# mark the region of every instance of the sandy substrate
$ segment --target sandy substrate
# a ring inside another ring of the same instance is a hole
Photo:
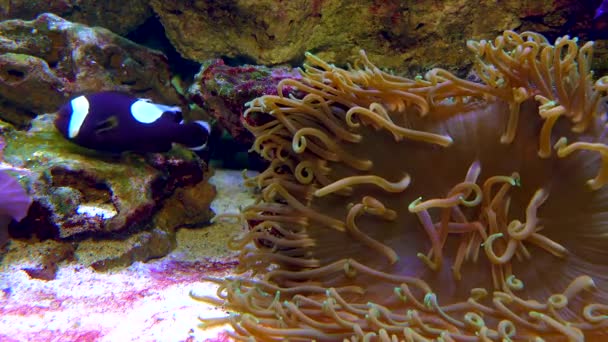
[[[127,268],[101,273],[74,262],[62,262],[54,280],[47,281],[30,278],[22,269],[28,260],[27,252],[8,254],[0,266],[0,341],[193,341],[227,341],[226,326],[203,330],[197,317],[216,317],[226,315],[221,310],[193,300],[189,295],[191,290],[199,294],[214,296],[216,289],[215,284],[200,281],[201,276],[223,277],[229,275],[235,264],[234,255],[225,246],[228,238],[242,229],[240,225],[221,222],[201,229],[181,229],[178,233],[177,248],[167,257],[143,263],[137,262]],[[211,180],[217,187],[218,195],[212,206],[216,213],[236,212],[238,207],[246,205],[251,201],[249,193],[243,186],[240,172],[218,170]]]

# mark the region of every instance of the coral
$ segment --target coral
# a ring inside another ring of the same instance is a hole
[[[194,297],[223,306],[233,314],[206,323],[230,322],[237,340],[340,340],[419,341],[433,339],[445,341],[496,340],[602,340],[608,338],[608,227],[605,220],[608,209],[608,149],[604,98],[608,89],[608,75],[594,82],[590,67],[593,43],[578,44],[577,38],[561,37],[552,44],[539,33],[506,31],[494,40],[468,41],[480,82],[468,81],[440,68],[411,80],[382,71],[364,55],[347,71],[308,53],[301,80],[287,79],[279,82],[278,95],[263,96],[252,101],[245,115],[266,116],[265,123],[248,127],[256,138],[253,148],[271,163],[268,169],[247,181],[259,190],[258,202],[244,209],[240,215],[227,215],[241,220],[249,232],[232,240],[230,246],[239,251],[238,276],[219,280],[218,298]],[[304,92],[302,97],[288,97],[281,91],[286,85]]]
[[[253,137],[250,132],[245,129],[242,124],[244,105],[251,100],[262,95],[276,95],[276,86],[282,80],[288,78],[296,78],[300,76],[289,67],[276,67],[272,68],[261,66],[228,66],[221,60],[214,60],[202,66],[195,78],[193,84],[188,90],[188,98],[205,110],[216,119],[220,128],[226,129],[237,142],[244,145],[250,145],[253,141]]]

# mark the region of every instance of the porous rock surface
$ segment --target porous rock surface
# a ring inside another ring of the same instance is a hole
[[[571,0],[549,1],[481,1],[459,0],[436,1],[322,0],[294,1],[264,0],[260,1],[238,0],[224,2],[208,1],[175,1],[151,0],[151,5],[165,27],[167,36],[179,52],[188,59],[199,61],[223,56],[248,60],[251,64],[301,63],[305,51],[311,51],[327,61],[344,65],[355,60],[360,49],[364,49],[376,65],[411,74],[423,72],[436,65],[462,73],[471,63],[471,54],[466,53],[465,40],[470,39],[491,39],[504,30],[533,30],[550,37],[565,32],[580,36],[588,28],[597,4]]]
[[[141,24],[153,14],[147,0],[106,0],[102,1],[96,0],[63,0],[43,1],[21,0],[0,0],[0,21],[10,19],[16,19],[31,20],[43,13],[54,13],[70,21],[82,23],[89,26],[99,26],[110,28],[115,32],[119,34],[124,34],[129,32]]]
[[[57,239],[88,237],[114,237],[144,229],[159,210],[168,211],[170,216],[183,217],[184,211],[193,212],[187,220],[159,220],[154,226],[169,231],[180,225],[207,222],[212,214],[208,206],[215,194],[214,188],[206,183],[209,177],[207,166],[188,150],[178,147],[166,154],[124,154],[119,156],[99,154],[82,148],[65,140],[53,126],[54,115],[49,114],[40,116],[32,121],[32,128],[26,132],[15,129],[6,123],[0,129],[7,143],[4,152],[4,165],[16,173],[34,200],[27,217],[17,224],[10,226],[12,236],[21,237],[36,235],[42,239],[52,238]],[[199,202],[179,200],[188,196],[189,191],[193,191],[201,197]],[[179,190],[179,199],[172,197]]]
[[[55,112],[63,103],[73,96],[95,91],[108,90],[122,91],[163,103],[180,105],[181,99],[170,83],[170,73],[165,56],[159,52],[134,43],[101,27],[90,27],[65,20],[54,14],[45,13],[32,20],[28,21],[17,19],[0,22],[0,118],[21,127],[26,126],[32,118],[39,114]]]
[[[254,65],[232,66],[227,65],[220,59],[215,59],[203,64],[200,70],[194,77],[194,81],[187,91],[187,98],[205,110],[209,115],[217,120],[217,124],[228,132],[233,139],[244,146],[250,146],[253,141],[253,135],[242,125],[243,115],[246,108],[246,103],[262,95],[276,95],[279,82],[284,79],[291,78],[299,79],[300,75],[297,71],[285,66],[270,67]],[[287,86],[284,93],[289,94],[291,89]]]

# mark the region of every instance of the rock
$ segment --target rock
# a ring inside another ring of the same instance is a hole
[[[21,127],[27,126],[30,120],[38,114],[55,112],[59,106],[71,97],[84,93],[105,90],[125,91],[140,97],[149,98],[159,103],[174,104],[182,104],[180,97],[170,83],[170,73],[166,58],[162,53],[136,44],[103,28],[97,27],[93,28],[80,24],[72,23],[53,14],[45,13],[30,21],[16,20],[8,20],[0,23],[0,118]]]
[[[290,1],[268,0],[257,1],[237,0],[222,3],[211,1],[175,1],[151,0],[151,5],[163,24],[168,37],[180,53],[188,59],[201,61],[222,56],[247,60],[256,64],[301,63],[305,51],[310,51],[327,61],[344,65],[357,57],[359,49],[365,49],[371,60],[384,67],[414,75],[426,71],[435,65],[463,73],[471,63],[472,54],[466,52],[465,39],[491,39],[504,30],[533,30],[551,36],[567,32],[580,36],[588,32],[595,8],[574,0],[548,1],[477,1],[459,0],[389,1],[367,0],[363,1],[331,0]]]
[[[216,190],[214,186],[209,183],[210,171],[204,174],[205,179],[192,186],[179,188],[168,198],[164,202],[163,206],[154,217],[153,225],[167,231],[171,231],[178,227],[187,226],[187,227],[196,226],[209,222],[214,215],[213,211],[209,208],[216,195]]]
[[[596,75],[603,75],[608,74],[608,40],[604,40],[600,41],[596,41],[594,47],[594,55],[595,57],[592,63],[591,69],[596,71]]]
[[[3,262],[7,264],[17,263],[20,269],[28,274],[31,278],[43,280],[51,280],[55,279],[58,268],[58,263],[65,260],[73,257],[74,253],[74,247],[71,243],[51,240],[48,240],[34,244],[23,242],[14,242],[10,245],[7,257]],[[20,256],[19,260],[14,260],[15,255]],[[20,253],[15,253],[16,250],[20,250]]]
[[[257,97],[268,94],[277,94],[277,86],[280,81],[287,78],[300,78],[299,72],[287,67],[272,67],[247,65],[234,67],[226,65],[222,60],[216,59],[203,64],[200,71],[196,75],[193,83],[187,93],[187,97],[214,117],[221,128],[226,129],[232,137],[240,144],[248,147],[253,141],[253,137],[249,131],[243,127],[242,121],[246,103]]]
[[[3,157],[13,171],[20,174],[20,180],[28,189],[34,201],[26,218],[10,227],[11,236],[25,237],[35,233],[40,238],[77,238],[89,236],[105,237],[111,234],[131,232],[142,228],[162,206],[165,199],[171,196],[176,189],[193,186],[201,182],[206,172],[206,165],[190,151],[177,147],[167,154],[108,156],[84,149],[67,141],[55,130],[53,125],[54,115],[46,114],[32,120],[32,128],[26,132],[16,130],[5,124],[0,130],[7,143]]]
[[[101,26],[110,29],[119,34],[126,34],[141,24],[153,14],[147,0],[95,1],[97,0],[87,0],[71,1],[67,0],[51,1],[9,0],[0,0],[0,21],[11,19],[17,19],[30,20],[43,13],[50,12],[63,17],[68,20],[82,23],[89,26]]]
[[[75,255],[77,261],[84,266],[89,266],[98,271],[107,271],[119,267],[126,267],[137,261],[146,261],[153,258],[157,258],[165,256],[175,248],[175,236],[174,232],[168,232],[157,228],[148,231],[138,232],[124,239],[109,239],[101,242],[92,239],[88,239],[79,243]]]

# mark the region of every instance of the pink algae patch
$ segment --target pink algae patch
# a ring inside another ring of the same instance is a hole
[[[189,297],[188,293],[203,276],[221,277],[237,265],[235,260],[219,260],[187,261],[164,259],[144,264],[138,263],[126,269],[110,273],[99,273],[81,266],[68,266],[58,273],[57,279],[50,281],[31,279],[18,271],[6,278],[8,286],[3,283],[0,296],[0,341],[99,341],[110,336],[119,336],[125,331],[134,336],[124,336],[126,340],[141,341],[161,340],[222,342],[231,340],[227,334],[220,332],[202,338],[198,333],[198,318],[202,305]]]

